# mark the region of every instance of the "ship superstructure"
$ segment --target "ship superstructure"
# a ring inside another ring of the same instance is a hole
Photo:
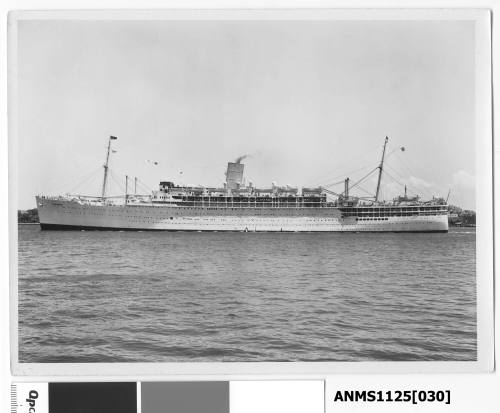
[[[388,138],[385,139],[381,161],[377,168],[378,176],[376,192],[374,198],[362,198],[349,195],[353,185],[349,185],[349,177],[344,182],[344,192],[336,193],[324,187],[302,188],[273,185],[268,188],[258,188],[244,182],[244,164],[239,160],[227,164],[225,183],[220,187],[189,186],[177,185],[171,181],[160,181],[159,189],[147,195],[137,195],[135,190],[129,194],[127,177],[125,195],[121,197],[106,197],[108,166],[111,144],[115,137],[110,137],[104,170],[104,179],[100,197],[70,196],[36,196],[41,228],[45,230],[145,230],[212,231],[333,232],[448,232],[447,202],[443,199],[437,198],[424,202],[417,197],[401,196],[388,202],[379,200],[380,187]]]

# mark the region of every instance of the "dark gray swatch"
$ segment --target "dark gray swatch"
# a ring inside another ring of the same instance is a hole
[[[49,383],[49,413],[137,413],[137,386],[136,382],[117,383],[115,382],[96,382],[92,383]]]

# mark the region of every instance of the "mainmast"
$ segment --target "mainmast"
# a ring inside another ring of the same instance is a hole
[[[107,150],[106,160],[104,166],[103,164],[104,170],[104,176],[102,188],[102,198],[104,201],[106,191],[107,179],[108,174],[108,170],[109,158],[111,150],[111,141],[116,139],[118,138],[114,136],[110,136],[109,138]]]
[[[347,201],[349,197],[349,183],[350,179],[348,178],[346,178],[344,182],[344,195],[346,199]]]
[[[388,137],[386,136],[384,144],[382,156],[381,161],[379,167],[379,172],[377,185],[375,197],[375,202],[377,202],[378,201],[380,186],[383,168],[384,159],[385,155],[386,147],[388,141]]]

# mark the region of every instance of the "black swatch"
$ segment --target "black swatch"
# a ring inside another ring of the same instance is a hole
[[[100,382],[102,383],[49,383],[49,413],[137,413],[137,382],[115,383]]]

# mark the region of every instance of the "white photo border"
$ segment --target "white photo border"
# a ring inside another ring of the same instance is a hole
[[[168,10],[89,10],[67,11],[12,11],[8,17],[8,105],[9,165],[10,313],[11,365],[12,374],[17,376],[60,377],[70,377],[77,381],[90,377],[103,376],[141,380],[154,378],[182,380],[249,379],[279,379],[322,378],[326,375],[348,373],[447,373],[492,372],[494,367],[494,316],[493,213],[493,149],[492,124],[491,39],[491,12],[486,9],[293,9],[205,10],[174,9]],[[277,20],[368,21],[421,21],[430,20],[437,21],[464,20],[475,22],[475,98],[476,180],[476,206],[477,217],[476,240],[477,347],[477,361],[373,362],[198,362],[160,363],[19,363],[18,358],[18,324],[17,183],[17,144],[18,124],[17,46],[18,22],[26,20],[235,20]]]

